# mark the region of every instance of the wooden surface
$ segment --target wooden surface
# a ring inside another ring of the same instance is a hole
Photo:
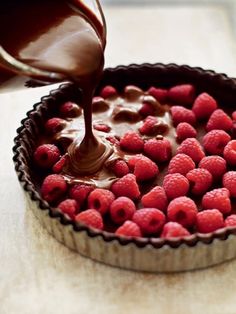
[[[25,113],[43,95],[50,89],[46,88],[0,95],[0,142],[1,151],[0,174],[1,183],[0,194],[0,213],[1,217],[0,232],[0,314],[38,314],[107,313],[168,313],[193,313],[236,314],[235,298],[236,284],[236,260],[206,270],[174,274],[147,274],[121,270],[102,265],[80,256],[58,243],[43,229],[30,211],[26,209],[22,191],[19,185],[13,168],[11,147],[15,131]],[[123,63],[150,61],[175,62],[201,66],[236,76],[236,58],[234,40],[229,12],[222,5],[217,6],[176,7],[168,6],[139,8],[134,10],[128,7],[124,8],[105,7],[105,11],[107,18],[109,33],[107,52],[107,65],[112,66]]]

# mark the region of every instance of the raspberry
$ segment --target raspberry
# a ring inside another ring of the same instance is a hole
[[[199,143],[197,139],[193,138],[187,138],[186,141],[185,139],[177,149],[177,154],[180,153],[186,154],[186,155],[190,156],[195,163],[199,163],[202,158],[205,157],[205,154],[200,143]]]
[[[189,124],[185,122],[181,122],[183,123],[179,123],[176,129],[177,139],[181,142],[186,139],[189,138],[195,138],[197,136],[197,132],[194,127]]]
[[[165,175],[163,183],[163,187],[165,191],[167,196],[169,199],[173,199],[181,196],[185,196],[188,192],[189,188],[189,183],[187,179],[182,175],[178,173],[174,173],[174,174]]]
[[[142,126],[139,128],[139,132],[143,135],[154,135],[156,134],[156,130],[158,125],[158,119],[156,117],[152,116],[148,116],[144,121]]]
[[[225,226],[228,227],[236,227],[236,215],[235,214],[228,216],[225,220]]]
[[[114,173],[117,177],[122,177],[128,174],[129,172],[129,168],[127,164],[124,160],[117,160],[114,164],[112,168],[112,169]]]
[[[236,120],[236,112],[235,110],[232,114],[232,118],[235,122]]]
[[[63,176],[55,174],[51,174],[53,175],[50,175],[45,178],[41,187],[41,191],[43,199],[50,203],[55,203],[55,202],[60,200],[65,194],[67,190],[67,184]]]
[[[114,194],[111,191],[104,189],[97,188],[91,192],[88,197],[88,206],[90,209],[94,209],[98,211],[102,215],[104,215],[109,210],[110,206],[115,199],[115,198]]]
[[[104,98],[98,96],[94,96],[96,97],[93,97],[92,102],[92,111],[95,112],[103,112],[109,109],[109,103],[105,100],[104,99]]]
[[[191,189],[191,192],[196,195],[202,195],[211,187],[213,179],[211,173],[207,170],[203,168],[197,168],[199,169],[194,169],[187,173],[186,177],[189,181]]]
[[[95,130],[107,133],[109,133],[111,129],[111,127],[106,124],[100,123],[97,123],[93,124],[93,127]]]
[[[54,173],[58,173],[62,172],[63,168],[66,163],[67,159],[67,155],[62,156],[54,165],[53,168],[52,167]]]
[[[104,99],[113,97],[117,95],[117,90],[112,86],[108,85],[106,86],[101,90],[100,95],[103,99],[104,97]]]
[[[178,85],[173,87],[169,89],[168,93],[168,97],[170,100],[183,105],[188,105],[192,104],[195,98],[195,89],[193,85],[188,84],[184,84],[182,85]]]
[[[71,198],[76,200],[78,204],[82,206],[87,199],[88,195],[95,189],[92,186],[83,184],[75,184],[77,185],[73,185],[69,192],[69,194]]]
[[[169,160],[170,160],[172,154],[172,150],[170,141],[164,138],[162,139],[151,139],[144,143],[144,153],[155,162],[165,162]]]
[[[168,168],[168,174],[179,173],[185,176],[189,171],[194,169],[195,168],[195,164],[192,159],[188,155],[184,154],[177,154],[171,159]]]
[[[181,106],[172,106],[170,110],[174,126],[177,126],[179,123],[184,122],[188,123],[191,125],[195,125],[196,121],[196,118],[194,112],[191,110]]]
[[[128,174],[118,180],[114,183],[113,184],[111,188],[112,192],[118,197],[121,196],[125,196],[133,200],[139,198],[140,194],[139,188],[137,183],[136,181],[136,177],[132,174]]]
[[[203,209],[218,209],[221,213],[226,214],[230,212],[231,210],[231,204],[229,196],[230,194],[228,189],[224,188],[218,188],[206,193],[203,197],[202,201],[202,205]]]
[[[118,145],[120,144],[118,143],[120,143],[118,138],[113,136],[109,136],[105,138],[107,139],[105,140],[108,140],[111,144]]]
[[[171,201],[167,209],[167,216],[169,220],[170,221],[179,222],[182,226],[187,227],[192,227],[194,224],[196,219],[197,211],[198,213],[197,207],[193,200],[187,197],[183,196],[184,197],[178,197]]]
[[[192,109],[195,114],[197,119],[201,120],[206,119],[208,119],[212,113],[216,110],[218,106],[217,103],[213,97],[206,93],[203,93],[199,95],[194,102]]]
[[[143,158],[138,159],[135,164],[134,169],[134,174],[136,177],[137,181],[145,181],[153,179],[158,175],[159,171],[158,166],[152,161],[148,158],[143,156]]]
[[[236,171],[230,171],[226,173],[225,173],[223,177],[223,186],[229,190],[231,198],[232,197],[236,197]]]
[[[167,97],[168,93],[167,89],[160,88],[150,87],[147,92],[148,94],[152,96],[158,101],[162,103],[166,102],[167,101]]]
[[[136,211],[133,216],[133,222],[134,222],[140,227],[142,234],[147,235],[151,235],[156,234],[161,231],[162,228],[165,222],[165,215],[159,210],[155,208],[144,208]]]
[[[167,197],[165,191],[162,187],[158,186],[157,186],[153,188],[153,189],[143,196],[141,200],[143,207],[156,208],[162,211],[165,211],[167,207],[168,203]]]
[[[216,209],[212,209],[210,210],[206,210],[202,211],[197,214],[196,224],[198,232],[203,233],[209,233],[221,228],[224,227],[224,221],[222,213],[218,210]]]
[[[221,130],[213,130],[209,132],[204,136],[202,141],[204,149],[210,154],[219,155],[223,153],[224,148],[229,141],[230,141],[230,137],[225,131]]]
[[[69,118],[73,118],[78,117],[81,113],[81,108],[75,103],[69,101],[61,105],[59,110],[61,115],[64,117]]]
[[[231,119],[223,110],[219,109],[218,109],[213,112],[208,121],[206,126],[206,130],[209,131],[216,129],[227,131],[230,131],[233,126],[233,123]]]
[[[143,149],[144,143],[142,139],[139,134],[133,131],[130,131],[126,132],[122,138],[121,137],[120,144],[121,148],[129,152],[138,153],[142,151]]]
[[[163,230],[161,234],[161,238],[167,238],[180,237],[184,237],[190,235],[189,231],[186,229],[180,224],[176,222],[169,222],[164,225]]]
[[[66,125],[66,121],[60,118],[57,118],[55,117],[50,119],[46,122],[45,127],[45,129],[47,133],[51,134],[55,134],[61,131],[62,131],[62,130]]]
[[[103,229],[103,220],[101,214],[96,210],[92,209],[88,209],[78,214],[75,218],[76,221],[84,224],[90,227],[92,227],[98,229]]]
[[[124,89],[124,94],[126,99],[130,101],[133,101],[140,97],[142,94],[143,96],[143,90],[137,86],[133,85],[127,85]]]
[[[142,117],[153,116],[155,114],[155,110],[151,104],[147,103],[143,103],[141,107],[138,112]]]
[[[130,158],[129,158],[128,162],[128,166],[131,171],[133,172],[136,164],[140,159],[146,159],[151,160],[145,156],[141,154],[136,154],[138,155],[135,155]]]
[[[219,180],[226,171],[226,162],[222,157],[215,155],[211,155],[213,156],[208,156],[203,158],[200,162],[199,164],[199,168],[203,168],[207,170],[211,173],[213,178],[215,181]]]
[[[132,219],[133,215],[136,210],[136,208],[134,202],[130,199],[126,197],[120,197],[113,201],[113,202],[110,207],[110,215],[113,222],[117,224],[121,224],[128,220]]]
[[[67,199],[63,201],[57,206],[64,214],[66,214],[72,219],[74,219],[76,214],[79,209],[78,203],[75,200],[71,199]]]
[[[59,160],[60,156],[60,152],[58,148],[55,145],[51,144],[44,144],[42,145],[41,145],[35,150],[34,155],[34,159],[37,165],[43,168],[48,169],[50,168]]]
[[[140,237],[142,236],[141,231],[138,225],[135,223],[131,221],[126,221],[125,223],[116,230],[115,234],[118,235],[126,236],[131,237]]]
[[[236,140],[231,140],[225,147],[223,153],[224,157],[228,164],[232,166],[236,166]]]

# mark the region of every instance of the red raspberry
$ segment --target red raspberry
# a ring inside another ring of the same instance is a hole
[[[106,124],[100,123],[97,123],[93,124],[93,127],[95,130],[107,133],[109,133],[111,129],[111,127]]]
[[[185,176],[189,171],[194,169],[195,168],[195,164],[192,159],[192,158],[185,154],[177,154],[171,159],[168,168],[168,174],[179,173]]]
[[[112,86],[108,85],[106,86],[101,90],[100,95],[103,99],[104,97],[104,99],[113,97],[117,95],[117,90]]]
[[[135,222],[140,228],[143,235],[152,235],[157,233],[160,232],[165,222],[165,215],[159,210],[155,208],[144,208],[136,211],[133,216],[133,222]]]
[[[143,196],[141,200],[143,207],[152,208],[156,208],[164,212],[166,210],[168,203],[167,197],[165,191],[162,187],[158,186],[157,186],[153,188],[153,189]]]
[[[168,93],[167,89],[160,88],[150,87],[147,92],[148,94],[152,96],[158,101],[162,103],[166,102],[167,101],[167,97]]]
[[[200,162],[199,164],[199,168],[203,168],[207,170],[211,173],[213,178],[215,181],[219,180],[226,171],[226,162],[222,157],[215,155],[211,155],[213,156],[208,156],[203,158]]]
[[[64,117],[69,118],[73,118],[78,117],[81,113],[81,108],[75,103],[69,101],[61,105],[59,110],[61,115]]]
[[[195,125],[196,121],[196,118],[194,112],[191,110],[181,106],[172,106],[170,110],[174,126],[176,126],[180,123],[185,122],[190,124],[191,125]]]
[[[67,155],[62,156],[54,165],[53,168],[52,167],[54,173],[58,173],[62,172],[64,166],[65,166],[67,159]]]
[[[78,212],[79,208],[78,204],[75,200],[71,199],[67,199],[63,201],[57,206],[64,214],[66,214],[72,219],[74,219],[77,212]]]
[[[187,227],[192,227],[194,224],[196,219],[197,211],[198,213],[197,207],[193,200],[187,197],[183,196],[184,197],[178,197],[171,201],[167,209],[167,216],[169,221],[179,222],[182,226]]]
[[[196,195],[202,195],[211,187],[213,179],[211,173],[207,170],[203,168],[197,168],[199,169],[194,169],[187,173],[186,177],[189,181],[191,189],[191,192]]]
[[[88,209],[78,214],[75,218],[76,221],[84,224],[90,227],[102,230],[103,228],[103,220],[101,214],[96,210],[92,209]]]
[[[202,201],[202,205],[203,209],[218,209],[221,213],[226,214],[230,212],[231,210],[231,204],[229,196],[230,194],[228,189],[224,188],[218,188],[206,193],[203,197]]]
[[[105,138],[107,139],[105,140],[108,140],[111,144],[118,145],[120,144],[118,143],[120,143],[118,138],[113,136],[109,136]]]
[[[194,127],[189,124],[185,122],[181,122],[183,123],[179,123],[176,129],[177,139],[181,142],[186,139],[189,138],[195,138],[197,136],[197,132]]]
[[[129,169],[133,172],[135,168],[136,163],[140,160],[150,160],[149,158],[141,154],[136,154],[138,155],[135,155],[130,158],[129,157],[128,163]]]
[[[228,216],[225,220],[225,226],[228,227],[236,227],[236,215],[235,214]]]
[[[236,120],[236,112],[235,110],[232,114],[232,118],[235,122]]]
[[[195,98],[195,89],[193,85],[188,84],[184,84],[182,85],[178,85],[173,87],[169,89],[168,93],[168,97],[170,100],[183,105],[188,105],[192,104]]]
[[[137,181],[145,181],[153,179],[158,175],[159,171],[158,166],[152,161],[148,158],[143,156],[143,157],[136,161],[134,168],[134,174],[136,177]]]
[[[165,191],[167,196],[169,199],[173,199],[181,196],[185,196],[188,192],[189,188],[189,183],[187,179],[182,175],[178,173],[174,173],[174,174],[165,175],[163,183],[163,187]]]
[[[87,199],[88,196],[94,189],[95,188],[89,185],[81,184],[75,184],[77,185],[73,185],[69,192],[69,194],[71,198],[76,200],[79,205],[80,203],[81,207]]]
[[[121,137],[120,144],[121,148],[129,152],[138,153],[142,151],[143,149],[144,143],[142,139],[139,134],[133,131],[130,131],[126,132],[122,138]]]
[[[230,137],[225,131],[221,130],[213,130],[209,132],[203,137],[202,143],[205,150],[210,154],[219,155],[223,153],[224,148],[229,141],[230,141]]]
[[[109,109],[109,105],[108,101],[104,100],[105,99],[99,96],[95,96],[94,98],[93,96],[92,103],[92,111],[95,112],[103,112]]]
[[[197,139],[193,138],[189,138],[185,140],[181,143],[181,144],[177,149],[177,154],[180,153],[186,154],[186,155],[190,156],[195,163],[199,163],[202,158],[205,157],[205,154],[200,143],[199,143]]]
[[[140,237],[142,236],[141,231],[138,225],[135,223],[131,221],[126,221],[125,223],[116,230],[115,234],[118,235],[126,236],[131,237]]]
[[[236,166],[236,140],[231,140],[225,147],[223,153],[224,157],[228,164],[232,166]]]
[[[224,227],[224,221],[222,213],[219,210],[215,209],[209,209],[211,210],[206,210],[202,211],[197,214],[196,224],[198,232],[203,233],[208,233],[212,232],[216,230]]]
[[[206,93],[203,93],[199,95],[194,102],[192,109],[196,116],[198,120],[208,119],[212,113],[216,110],[218,106],[217,103],[213,97]]]
[[[206,126],[206,130],[209,131],[216,129],[227,131],[230,131],[233,126],[233,123],[231,119],[223,110],[219,109],[218,109],[213,112],[208,121]]]
[[[170,160],[172,154],[172,150],[170,141],[164,138],[162,139],[151,139],[144,143],[144,153],[155,162],[165,162],[169,160]]]
[[[91,192],[88,197],[88,207],[91,209],[96,209],[102,215],[103,215],[108,212],[109,209],[112,203],[115,199],[115,197],[113,193],[111,191],[103,189],[97,188]]]
[[[112,192],[118,197],[121,196],[125,196],[133,200],[139,198],[140,194],[139,188],[137,183],[136,181],[136,177],[132,174],[128,174],[118,180],[114,183],[113,184],[111,188]]]
[[[55,202],[60,200],[65,194],[67,190],[67,184],[63,176],[55,174],[51,174],[53,175],[50,175],[45,178],[41,187],[41,191],[43,199],[50,203],[55,203]]]
[[[145,118],[145,117],[149,116],[153,116],[155,114],[155,110],[153,106],[149,103],[143,103],[141,107],[138,112],[141,116]]]
[[[45,127],[45,129],[47,133],[51,134],[55,134],[61,131],[62,131],[62,130],[66,125],[66,121],[60,118],[57,118],[55,117],[50,119],[46,122]]]
[[[155,135],[156,131],[156,127],[158,126],[158,119],[156,117],[152,116],[148,116],[144,121],[142,126],[139,128],[139,132],[143,135]]]
[[[180,224],[176,222],[169,222],[164,225],[163,230],[161,236],[161,238],[167,238],[180,237],[184,237],[190,235],[189,231],[186,229]]]
[[[51,144],[43,144],[38,147],[34,153],[34,159],[37,165],[43,168],[48,169],[50,168],[59,160],[60,156],[60,152],[58,148],[55,145]]]
[[[223,177],[223,186],[229,190],[231,198],[232,197],[236,197],[236,171],[230,171],[226,173],[225,173]]]
[[[112,168],[112,169],[114,173],[117,177],[122,177],[128,174],[129,172],[129,168],[127,164],[124,160],[117,160],[114,164]]]
[[[136,208],[136,207],[133,201],[130,199],[126,197],[120,197],[113,201],[113,202],[110,207],[110,215],[113,222],[117,224],[121,224],[128,220],[132,219],[134,212],[135,214]]]

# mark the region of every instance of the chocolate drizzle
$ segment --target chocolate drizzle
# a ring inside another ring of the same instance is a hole
[[[65,80],[72,81],[82,90],[82,107],[84,111],[85,129],[85,134],[83,140],[75,138],[69,149],[69,162],[68,171],[82,175],[91,174],[97,172],[102,166],[105,161],[112,153],[112,149],[110,145],[99,139],[94,136],[92,128],[92,98],[95,89],[100,80],[102,74],[104,63],[104,52],[106,40],[104,27],[95,15],[83,3],[83,1],[66,0],[62,1],[50,0],[46,0],[31,2],[24,0],[19,3],[11,6],[1,4],[0,7],[4,5],[4,14],[0,16],[0,28],[8,31],[0,33],[0,42],[4,48],[13,56],[24,63],[39,69],[61,74]],[[19,32],[18,41],[14,40],[16,28]],[[38,80],[43,80],[39,76]],[[3,81],[6,78],[2,76]]]

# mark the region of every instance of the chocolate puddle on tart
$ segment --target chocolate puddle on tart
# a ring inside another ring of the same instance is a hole
[[[105,30],[97,18],[82,2],[74,0],[68,1],[45,0],[32,2],[27,0],[14,3],[4,4],[2,12],[5,14],[0,14],[0,25],[1,29],[8,29],[0,34],[0,41],[5,50],[18,60],[23,62],[38,69],[61,74],[61,80],[66,80],[73,81],[82,91],[82,98],[80,104],[83,109],[85,135],[81,138],[73,138],[74,141],[68,152],[70,161],[67,169],[69,173],[79,174],[83,175],[95,173],[100,169],[105,161],[112,153],[112,147],[108,142],[94,136],[92,128],[92,114],[91,109],[93,93],[100,79],[103,69],[104,64]],[[17,41],[11,39],[16,37],[16,31],[18,32]],[[2,76],[2,81],[6,80],[6,76]],[[38,80],[44,80],[39,75]]]

